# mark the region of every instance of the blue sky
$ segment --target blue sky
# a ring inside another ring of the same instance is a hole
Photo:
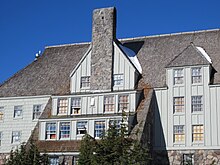
[[[78,0],[80,1],[72,0],[0,0],[0,53],[1,58],[0,63],[0,84],[18,71],[33,61],[35,55],[39,50],[43,51],[45,46],[73,43],[77,43],[87,41],[91,41],[92,11],[96,8],[115,6],[117,10],[117,38],[125,38],[141,36],[147,36],[157,34],[164,34],[178,32],[213,29],[220,28],[220,0],[98,0]]]

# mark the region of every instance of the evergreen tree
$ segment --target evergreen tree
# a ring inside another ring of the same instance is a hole
[[[109,128],[107,132],[98,140],[95,139],[88,135],[85,135],[85,136],[81,142],[80,154],[79,159],[79,165],[133,165],[142,165],[149,164],[149,159],[150,161],[148,149],[145,148],[141,146],[141,144],[137,141],[130,138],[128,138],[128,135],[127,126],[123,120],[121,126],[122,127],[118,128],[117,129],[116,123],[109,123]]]

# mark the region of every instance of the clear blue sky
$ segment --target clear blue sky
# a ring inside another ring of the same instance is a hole
[[[146,36],[156,34],[163,34],[177,32],[212,29],[220,28],[220,0],[95,0],[22,0],[0,0],[0,54],[1,58],[0,63],[0,81],[1,83],[34,60],[34,56],[39,50],[43,51],[45,46],[91,41],[92,10],[96,8],[115,6],[117,9],[117,38],[124,38],[140,36]]]

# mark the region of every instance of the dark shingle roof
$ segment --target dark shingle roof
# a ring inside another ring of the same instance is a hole
[[[42,56],[38,58],[38,60],[33,62],[29,65],[17,73],[0,86],[0,97],[26,96],[35,95],[40,95],[61,94],[65,94],[69,93],[70,80],[69,76],[71,72],[80,60],[89,47],[89,44],[76,44],[74,45],[67,45],[54,47],[50,47],[46,48]]]
[[[216,71],[214,83],[220,83],[220,30],[211,30],[209,31],[191,32],[159,36],[143,37],[121,40],[122,43],[136,52],[143,71],[143,79],[144,83],[149,84],[153,87],[162,87],[166,85],[166,67],[170,62],[193,42],[195,46],[203,47],[211,58],[212,64]],[[70,81],[69,76],[71,72],[89,48],[89,42],[84,44],[76,44],[50,47],[46,48],[42,56],[37,60],[16,74],[0,86],[0,97],[15,96],[42,95],[53,94],[61,95],[70,93],[69,92]],[[198,60],[194,56],[189,56],[193,62]]]
[[[172,60],[167,66],[168,67],[173,67],[184,66],[201,65],[209,65],[210,63],[208,61],[200,51],[195,47],[193,43],[191,43],[191,44]]]

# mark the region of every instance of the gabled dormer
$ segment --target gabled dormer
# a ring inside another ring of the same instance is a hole
[[[142,71],[140,64],[134,52],[128,48],[124,46],[118,41],[116,39],[116,12],[115,8],[106,8],[94,10],[93,15],[92,41],[90,47],[83,57],[79,63],[72,72],[70,76],[71,78],[71,88],[70,86],[71,93],[98,92],[108,92],[122,90],[134,90],[137,83],[139,77]]]
[[[209,56],[203,47],[196,46],[192,43],[188,46],[170,62],[167,66],[167,85],[170,86],[184,86],[187,84],[194,84],[192,85],[200,84],[198,85],[206,84],[206,85],[210,84],[214,69],[211,64],[212,64],[212,62]]]

